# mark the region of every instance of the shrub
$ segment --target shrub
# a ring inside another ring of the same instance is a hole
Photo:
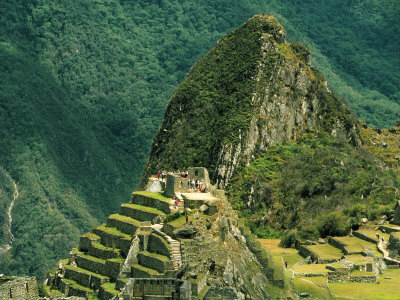
[[[351,226],[348,217],[340,213],[336,212],[332,212],[324,216],[320,216],[317,221],[319,234],[323,237],[330,236],[342,236],[347,235],[349,231]]]
[[[298,228],[298,236],[300,239],[309,240],[315,240],[319,238],[320,236],[319,232],[316,226],[314,225],[307,225],[305,226],[300,227],[302,228]]]
[[[289,248],[295,248],[298,241],[298,239],[296,230],[290,230],[283,236],[279,244],[280,247]]]
[[[177,219],[182,215],[180,212],[175,212],[175,213],[167,215],[165,219],[164,220],[165,223],[167,223]]]

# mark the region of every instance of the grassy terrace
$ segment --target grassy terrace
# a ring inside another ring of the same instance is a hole
[[[389,238],[390,234],[386,233],[382,233],[381,231],[377,231],[372,228],[360,228],[360,229],[356,231],[374,240],[378,241],[376,234],[378,232],[380,235],[381,238],[383,236],[387,241]]]
[[[111,251],[116,253],[119,254],[119,251],[115,248],[108,247],[103,245],[104,244],[98,243],[94,243],[93,242],[92,247],[102,250],[107,251]]]
[[[133,209],[139,210],[142,211],[156,214],[165,215],[165,213],[161,211],[151,207],[143,206],[135,204],[122,204],[121,206],[123,207],[127,207]]]
[[[273,256],[278,256],[283,258],[283,260],[288,262],[288,267],[289,267],[302,260],[303,258],[298,254],[298,250],[296,249],[279,247],[279,244],[280,240],[278,239],[259,239],[257,240],[261,242],[263,248],[271,252]]]
[[[123,233],[117,229],[113,227],[107,227],[106,224],[103,224],[95,228],[96,229],[104,232],[108,234],[120,236],[124,238],[130,239],[131,237],[132,236]]]
[[[377,249],[377,245],[373,243],[360,239],[356,237],[346,236],[342,237],[335,237],[334,239],[340,242],[345,245],[346,248],[350,253],[355,252],[360,252],[364,250],[368,249],[376,256],[382,256],[382,255]]]
[[[95,257],[81,253],[81,254],[78,255],[89,260],[100,263],[105,264],[105,260]]]
[[[119,293],[119,291],[115,289],[116,285],[115,283],[105,283],[100,286],[106,291],[115,295]]]
[[[330,299],[329,292],[327,288],[327,279],[324,277],[295,277],[294,281],[295,289],[296,289],[298,294],[302,293],[306,293],[311,295],[311,299]]]
[[[155,253],[146,251],[142,251],[139,253],[142,253],[144,255],[153,257],[165,262],[169,261],[169,258],[163,255],[162,255]]]
[[[100,240],[100,237],[97,235],[93,233],[89,232],[90,233],[87,233],[83,235],[82,236],[82,237],[86,237],[90,239],[91,240]]]
[[[72,280],[63,278],[62,280],[67,283],[71,284],[74,287],[81,290],[91,293],[95,292],[94,291],[88,288],[81,285],[80,285],[74,281]]]
[[[343,255],[343,253],[337,248],[336,248],[329,244],[318,244],[320,245],[316,245],[304,246],[308,249],[313,253],[319,258],[323,260],[329,260],[340,259]]]
[[[383,274],[377,280],[379,284],[369,283],[329,283],[329,288],[333,296],[333,299],[349,299],[349,295],[351,295],[351,299],[376,300],[385,300],[400,299],[400,291],[399,286],[400,278],[400,274],[399,270],[389,270],[384,270]],[[389,277],[392,279],[385,279],[385,277]]]
[[[325,276],[329,270],[327,269],[326,268],[326,264],[306,264],[304,265],[297,265],[292,267],[296,275],[297,274],[321,274]]]
[[[77,267],[73,267],[69,265],[64,267],[66,268],[64,269],[68,269],[76,271],[99,278],[104,279],[110,279],[106,276],[103,276],[103,275],[91,272],[85,269],[84,269]]]
[[[157,199],[162,201],[166,201],[167,202],[173,198],[167,197],[161,193],[155,193],[143,191],[136,191],[138,192],[133,192],[132,195],[138,195],[145,196],[151,198]]]
[[[346,259],[345,257],[344,261],[349,261],[353,262],[357,265],[364,265],[364,264],[372,261],[374,259],[371,257],[364,256],[360,254],[356,254],[354,255],[346,255]]]
[[[160,273],[158,272],[157,271],[153,269],[147,268],[138,264],[135,264],[131,266],[143,272],[147,273],[151,275],[157,275]]]
[[[122,222],[134,225],[138,227],[140,227],[140,221],[134,219],[123,215],[117,214],[112,214],[107,218],[117,220]]]

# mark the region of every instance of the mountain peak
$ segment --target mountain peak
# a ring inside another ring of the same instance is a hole
[[[182,169],[191,166],[204,166],[209,169],[212,181],[222,187],[226,186],[239,165],[248,165],[257,154],[266,150],[275,143],[295,140],[304,133],[310,131],[323,131],[345,142],[349,142],[355,145],[359,144],[359,137],[357,121],[343,102],[329,90],[325,77],[312,67],[309,59],[310,49],[298,43],[286,43],[285,38],[285,31],[281,24],[271,15],[256,15],[248,20],[244,25],[221,39],[210,52],[196,63],[189,74],[170,99],[164,119],[154,139],[150,158],[143,177],[146,178],[160,168],[172,170]]]

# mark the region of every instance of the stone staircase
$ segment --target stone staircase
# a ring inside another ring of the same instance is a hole
[[[163,225],[163,223],[159,223],[161,224],[156,224],[152,226],[153,229],[157,231],[159,235],[160,235],[167,241],[170,246],[170,256],[173,263],[173,266],[175,270],[179,269],[182,265],[183,264],[182,259],[181,250],[181,246],[179,241],[173,239],[173,238],[162,231]]]
[[[79,247],[71,251],[69,260],[61,261],[57,272],[49,276],[48,284],[62,292],[66,297],[75,296],[89,298],[95,295],[102,299],[110,299],[119,294],[119,289],[123,287],[128,278],[121,278],[121,271],[132,244],[133,238],[137,236],[139,240],[139,247],[129,271],[129,277],[138,278],[157,278],[169,276],[177,269],[178,263],[182,264],[179,242],[174,240],[162,231],[163,224],[158,222],[171,212],[170,207],[170,199],[165,199],[160,195],[134,193],[130,204],[122,204],[120,213],[111,215],[107,218],[107,223],[93,228],[92,232],[84,235],[80,238]]]

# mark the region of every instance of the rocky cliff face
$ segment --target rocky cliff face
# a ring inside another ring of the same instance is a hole
[[[210,171],[211,179],[221,187],[225,187],[239,165],[246,166],[260,152],[267,150],[272,145],[279,142],[295,140],[303,133],[311,130],[327,132],[339,140],[349,142],[355,146],[360,145],[359,132],[357,122],[345,104],[329,90],[326,80],[320,73],[311,66],[309,59],[310,50],[304,46],[297,43],[287,43],[285,39],[285,30],[274,17],[267,15],[257,15],[250,19],[241,27],[219,41],[215,47],[193,67],[190,73],[171,98],[163,121],[154,139],[150,159],[143,175],[144,179],[159,169],[179,169],[194,165],[206,166]]]

